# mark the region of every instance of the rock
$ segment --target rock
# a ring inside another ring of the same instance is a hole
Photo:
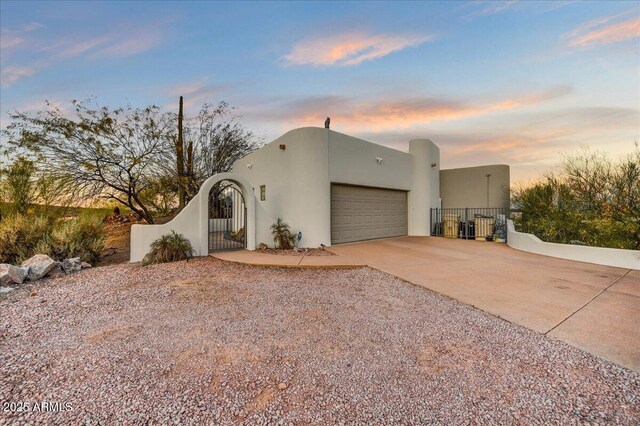
[[[22,263],[21,267],[28,267],[29,271],[27,276],[27,280],[32,281],[38,280],[43,277],[53,269],[58,263],[52,259],[48,256],[43,254],[38,254],[28,259]]]
[[[79,257],[74,257],[76,258],[69,258],[64,260],[61,265],[64,272],[68,274],[80,271],[82,268],[82,263]]]
[[[20,267],[9,264],[0,264],[0,285],[5,286],[11,284],[22,284],[29,272],[29,267]]]
[[[81,268],[83,269],[87,269],[92,268],[92,265],[90,263],[86,262],[81,262]]]
[[[9,274],[9,269],[14,266],[13,265],[7,264],[0,264],[0,286],[6,286],[12,283],[13,283],[13,281]]]
[[[38,295],[37,291],[33,290],[30,294],[30,297],[34,297]]]
[[[285,383],[279,383],[278,388],[280,390],[285,390],[287,388],[287,384]]]
[[[65,275],[65,272],[61,265],[63,265],[59,262],[56,262],[56,264],[46,275],[46,277],[51,278],[57,278]]]

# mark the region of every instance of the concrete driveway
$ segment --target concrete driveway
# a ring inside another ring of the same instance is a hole
[[[589,352],[633,369],[640,370],[640,270],[631,270],[558,259],[519,251],[502,244],[431,237],[403,237],[397,238],[332,246],[331,251],[363,262],[372,267],[466,303],[515,323],[562,340]]]

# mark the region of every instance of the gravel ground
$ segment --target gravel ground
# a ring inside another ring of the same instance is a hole
[[[455,301],[368,268],[348,270],[296,270],[245,266],[209,258],[148,267],[121,265],[96,268],[6,294],[0,302],[0,400],[4,408],[17,408],[9,403],[29,403],[32,412],[0,412],[0,424],[339,424],[550,424],[603,423],[637,424],[640,420],[640,374],[618,366]],[[69,410],[60,412],[33,412],[34,404],[45,401]]]

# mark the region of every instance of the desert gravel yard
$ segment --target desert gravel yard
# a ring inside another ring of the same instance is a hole
[[[72,276],[45,281],[1,296],[0,305],[0,424],[168,424],[464,424],[545,424],[604,423],[637,424],[640,420],[640,374],[595,357],[570,346],[370,268],[343,270],[306,270],[253,267],[207,258],[157,266],[117,265],[91,269]],[[60,403],[63,412],[33,412],[34,402]],[[15,412],[18,405],[27,403],[32,412]]]

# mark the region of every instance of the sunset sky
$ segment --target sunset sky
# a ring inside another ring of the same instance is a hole
[[[501,2],[323,3],[104,2],[4,2],[0,3],[1,49],[1,126],[8,125],[7,111],[40,109],[45,99],[63,107],[73,100],[95,95],[100,102],[111,106],[156,104],[175,110],[178,96],[185,95],[187,113],[196,113],[201,103],[224,100],[237,107],[243,123],[268,142],[288,130],[302,126],[322,126],[326,116],[331,116],[333,129],[405,151],[411,138],[428,137],[440,146],[443,168],[499,163],[511,164],[513,182],[539,176],[567,154],[584,145],[616,155],[631,151],[636,140],[640,141],[640,2]]]

